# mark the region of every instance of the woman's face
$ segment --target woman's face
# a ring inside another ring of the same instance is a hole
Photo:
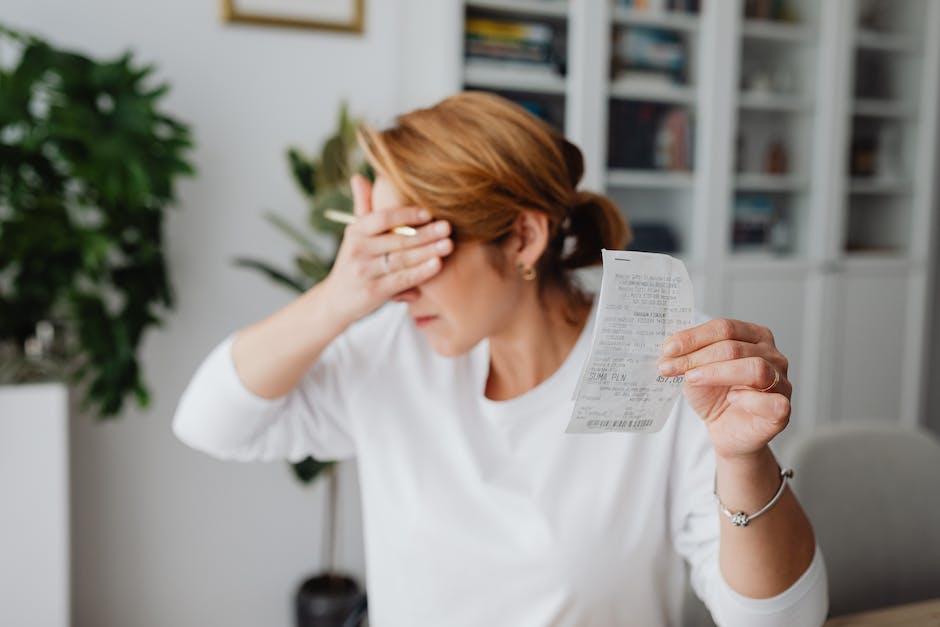
[[[470,350],[483,339],[498,334],[507,328],[522,295],[521,280],[511,267],[501,274],[494,265],[492,251],[487,250],[492,244],[469,242],[458,245],[451,254],[444,258],[442,270],[428,281],[395,296],[394,300],[407,303],[412,321],[426,336],[436,353],[447,356],[460,355]],[[373,188],[372,207],[375,212],[402,206],[396,189],[383,177],[378,177]]]

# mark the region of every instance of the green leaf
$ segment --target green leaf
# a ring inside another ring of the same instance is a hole
[[[311,240],[298,229],[281,217],[270,211],[266,211],[264,216],[272,225],[307,251],[312,254],[316,254],[318,249],[312,240]]]
[[[234,260],[234,264],[239,267],[252,269],[262,273],[275,282],[291,289],[296,292],[301,293],[307,290],[308,286],[301,281],[274,267],[265,262],[248,258],[240,257]]]
[[[288,149],[288,158],[292,173],[295,181],[305,195],[314,196],[316,189],[314,164],[295,148]]]
[[[319,170],[320,174],[320,183],[319,188],[334,187],[339,185],[348,184],[349,173],[347,169],[347,147],[342,137],[337,135],[328,139],[323,148],[323,155]]]

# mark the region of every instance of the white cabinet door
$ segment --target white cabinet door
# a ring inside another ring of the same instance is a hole
[[[902,398],[909,300],[907,271],[893,272],[845,272],[833,278],[833,314],[828,321],[832,343],[831,376],[831,421],[899,421]]]
[[[807,282],[805,273],[799,272],[791,275],[772,276],[740,275],[727,277],[725,284],[725,299],[723,315],[760,324],[767,327],[773,332],[776,344],[790,363],[788,375],[794,386],[791,424],[779,438],[782,442],[796,432],[810,428],[815,424],[815,416],[811,415],[814,405],[810,388],[804,383],[806,360],[804,345],[807,321]]]

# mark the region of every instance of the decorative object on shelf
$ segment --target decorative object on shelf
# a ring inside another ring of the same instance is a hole
[[[792,230],[790,221],[780,205],[771,196],[764,194],[738,194],[735,199],[734,218],[732,233],[732,244],[736,251],[752,250],[769,251],[781,253],[788,251],[792,245]]]
[[[882,32],[887,30],[889,22],[890,22],[886,13],[895,8],[896,3],[892,2],[885,2],[882,0],[857,0],[858,4],[858,24],[860,28],[868,30]]]
[[[768,144],[765,160],[764,169],[765,173],[775,175],[783,175],[789,172],[788,154],[786,146],[784,142],[781,138],[776,138]]]
[[[276,26],[308,28],[353,33],[362,33],[364,26],[365,0],[318,0],[314,2],[299,2],[295,0],[222,0],[223,17],[225,21]]]
[[[747,140],[745,134],[741,132],[738,132],[736,137],[735,148],[735,172],[740,173],[746,172],[747,154]]]
[[[618,0],[618,5],[627,9],[643,12],[649,12],[651,13],[664,11],[682,13],[699,13],[700,0]]]
[[[851,143],[850,164],[850,175],[854,177],[871,177],[875,176],[877,172],[878,154],[878,145],[877,138],[873,135],[867,133],[857,132],[853,132]]]
[[[654,169],[687,171],[692,169],[693,142],[694,132],[691,117],[687,109],[657,103],[614,99],[610,103],[610,133],[608,143],[608,166],[612,168],[641,169],[647,170]]]
[[[901,136],[900,129],[893,123],[884,123],[879,130],[877,144],[876,170],[878,178],[897,180],[901,175]]]
[[[789,0],[745,0],[744,7],[744,17],[750,19],[776,21],[792,23],[800,22],[800,16],[793,3]]]
[[[364,160],[356,142],[355,131],[357,122],[349,117],[346,106],[341,105],[337,130],[324,141],[318,156],[309,156],[297,148],[290,148],[287,153],[288,163],[295,182],[309,205],[308,230],[296,227],[287,220],[270,211],[264,216],[272,225],[301,248],[295,257],[293,270],[278,269],[265,261],[244,257],[235,259],[235,265],[258,271],[275,282],[297,293],[302,293],[326,277],[331,270],[345,227],[326,218],[323,213],[328,209],[351,212],[354,205],[348,179],[357,172],[374,180],[374,173]],[[328,482],[328,504],[323,546],[328,561],[323,571],[306,579],[297,589],[294,600],[296,627],[359,625],[350,617],[365,611],[366,597],[361,585],[351,576],[336,571],[336,542],[338,483],[335,464],[308,457],[291,465],[296,478],[307,485],[324,473]]]
[[[612,51],[611,76],[619,80],[628,80],[649,85],[664,85],[685,84],[687,80],[687,53],[685,41],[676,31],[666,29],[630,26],[615,29]]]
[[[57,370],[83,390],[84,406],[103,418],[118,416],[128,395],[143,407],[150,398],[136,356],[145,332],[157,324],[173,304],[163,250],[162,227],[165,210],[175,202],[174,188],[177,177],[194,172],[187,160],[191,144],[189,128],[159,108],[169,85],[152,82],[153,66],[137,64],[129,52],[116,59],[99,61],[75,52],[58,49],[38,38],[0,26],[0,47],[14,52],[12,63],[0,64],[0,283],[0,345],[28,371],[40,360],[55,360]],[[39,378],[52,375],[45,362]]]

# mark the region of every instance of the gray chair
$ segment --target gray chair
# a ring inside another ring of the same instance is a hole
[[[888,424],[840,424],[823,428],[793,442],[783,456],[785,462],[796,469],[793,487],[810,519],[827,565],[831,616],[940,597],[940,441],[926,432]]]
[[[888,424],[842,424],[824,427],[792,441],[779,456],[782,464],[793,467],[796,472],[792,485],[812,523],[827,566],[831,616],[940,597],[940,441],[928,433]],[[709,627],[713,625],[709,612],[688,588],[682,622],[684,627]]]

